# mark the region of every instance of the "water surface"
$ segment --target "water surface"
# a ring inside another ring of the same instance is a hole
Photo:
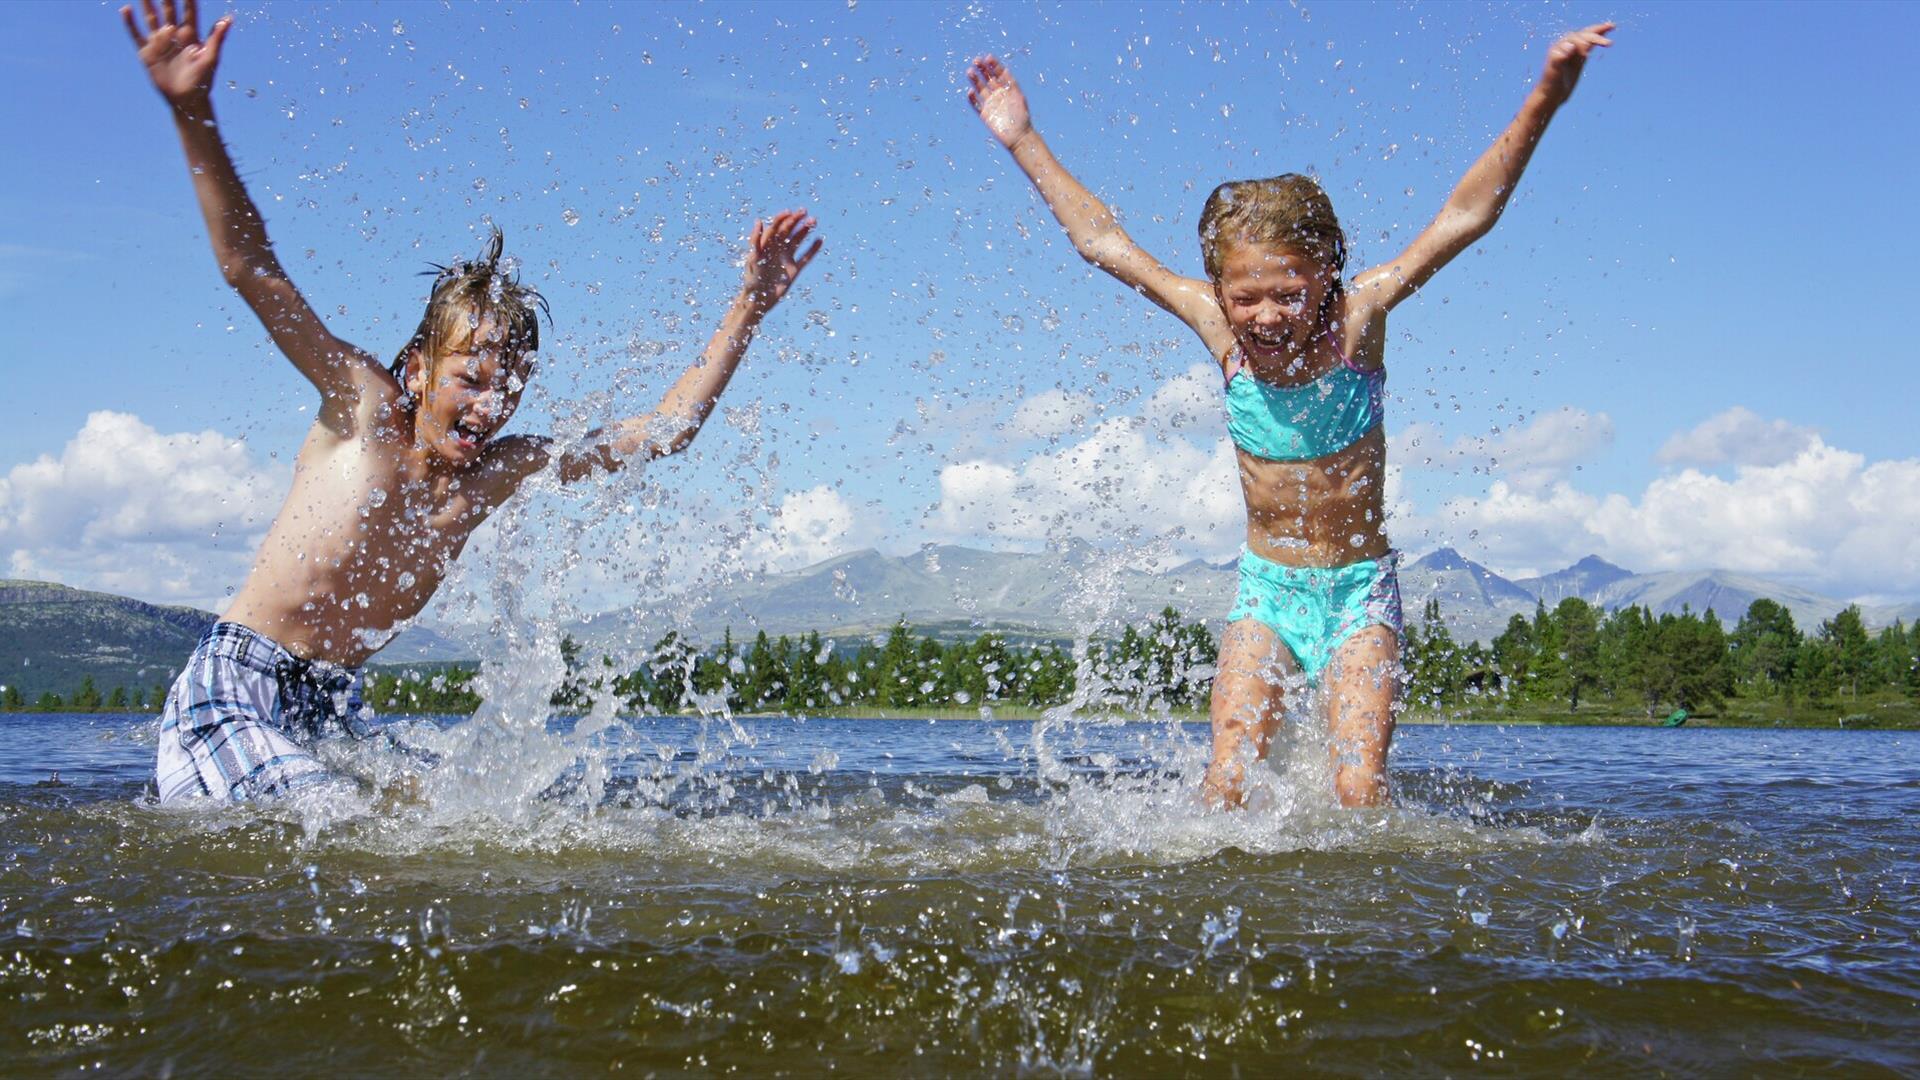
[[[151,717],[0,716],[0,1049],[12,1072],[367,1074],[480,1073],[1043,1074],[1465,1073],[1920,1073],[1920,733],[1448,727],[1403,728],[1392,755],[1399,809],[1350,813],[1329,805],[1316,747],[1294,747],[1243,815],[1204,814],[1192,799],[1204,728],[1156,724],[1049,726],[956,721],[603,721],[528,733],[479,722],[414,733],[448,755],[424,806],[378,809],[363,799],[258,808],[159,809],[144,802]]]

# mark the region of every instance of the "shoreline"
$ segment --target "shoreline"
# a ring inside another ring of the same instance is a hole
[[[1747,709],[1724,707],[1719,713],[1691,715],[1682,727],[1734,730],[1807,730],[1811,731],[1920,730],[1920,703],[1897,700],[1859,703],[1859,711],[1798,717],[1774,702],[1760,702]],[[1660,728],[1663,721],[1603,708],[1572,713],[1530,704],[1478,709],[1409,711],[1398,719],[1396,727],[1434,727],[1455,726]],[[737,720],[813,720],[1027,723],[1043,721],[1050,710],[1014,705],[988,705],[984,717],[982,707],[853,707],[811,712],[759,711],[733,713]],[[1074,714],[1074,719],[1087,722],[1144,723],[1177,722],[1184,725],[1206,725],[1210,720],[1204,710],[1184,709],[1149,716],[1125,711],[1092,711]],[[26,709],[0,710],[0,717],[47,715],[83,717],[159,717],[158,711],[127,709]],[[651,717],[693,718],[699,714],[685,712],[669,714],[620,713],[629,720]],[[466,713],[395,712],[379,714],[388,717],[419,716],[462,716]]]

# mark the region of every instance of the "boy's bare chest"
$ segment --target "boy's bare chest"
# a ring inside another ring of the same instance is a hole
[[[316,455],[299,463],[287,508],[307,519],[309,536],[331,551],[333,558],[355,561],[379,556],[396,563],[440,562],[451,558],[483,517],[473,493],[461,477],[414,477],[396,454],[379,447],[347,446],[332,454]]]

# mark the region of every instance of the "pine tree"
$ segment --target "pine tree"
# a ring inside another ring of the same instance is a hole
[[[103,703],[103,698],[95,686],[92,676],[88,675],[83,677],[82,683],[73,700],[73,706],[76,711],[96,711],[100,709]]]
[[[1554,620],[1559,630],[1564,661],[1564,685],[1570,712],[1577,712],[1582,697],[1603,685],[1599,648],[1599,614],[1593,606],[1580,597],[1566,597],[1554,608]]]
[[[1864,680],[1871,672],[1875,658],[1858,605],[1851,605],[1831,619],[1822,623],[1819,635],[1830,651],[1836,678],[1840,684],[1845,686],[1850,696],[1857,698]]]
[[[1535,650],[1533,625],[1522,615],[1517,613],[1511,616],[1504,631],[1492,640],[1493,665],[1503,690],[1515,700],[1523,698],[1529,689],[1528,682],[1532,672]]]
[[[1732,667],[1736,679],[1740,684],[1754,688],[1765,697],[1791,693],[1793,686],[1793,665],[1798,655],[1802,638],[1788,609],[1771,599],[1762,598],[1753,601],[1728,638]]]

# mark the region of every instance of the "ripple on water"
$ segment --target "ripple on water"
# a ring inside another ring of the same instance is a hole
[[[1123,732],[1048,779],[984,728],[941,730],[965,755],[912,744],[914,727],[820,725],[714,753],[645,752],[610,769],[596,799],[562,783],[578,747],[546,745],[520,759],[526,803],[495,808],[476,798],[383,810],[368,799],[174,811],[141,804],[132,775],[60,788],[0,784],[0,922],[8,937],[0,953],[0,1053],[49,1072],[100,1062],[113,1072],[520,1070],[671,1070],[1164,1073],[1237,1066],[1368,1073],[1413,1060],[1448,1070],[1495,1062],[1529,1071],[1809,1069],[1918,1068],[1914,827],[1894,804],[1909,789],[1880,777],[1862,789],[1730,777],[1724,786],[1673,783],[1646,762],[1538,777],[1519,764],[1644,734],[1406,732],[1396,753],[1401,808],[1352,814],[1330,806],[1311,745],[1259,777],[1249,813],[1204,814],[1193,797],[1194,748],[1177,735]],[[917,757],[905,771],[860,748],[877,734]],[[1794,769],[1824,771],[1817,745],[1793,747]],[[839,765],[809,769],[836,742]]]

